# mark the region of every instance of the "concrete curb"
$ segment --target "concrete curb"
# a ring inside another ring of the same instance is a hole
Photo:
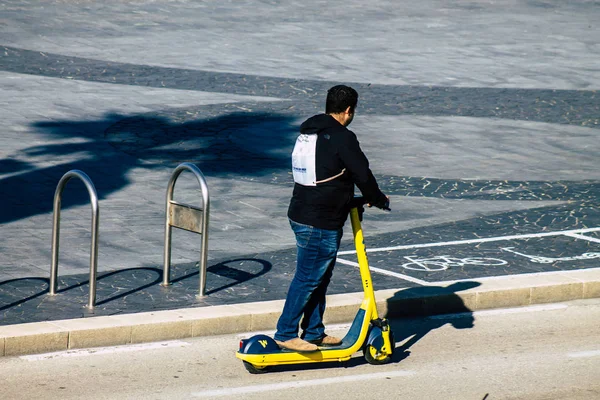
[[[152,312],[144,313],[0,326],[0,356],[16,356],[94,347],[122,345],[167,340],[274,329],[283,305],[283,300]],[[394,317],[428,315],[550,303],[581,299],[600,298],[600,268],[583,270],[484,278],[475,280],[440,282],[425,287],[376,291],[380,316]],[[349,293],[329,296],[325,322],[330,323],[342,323],[351,321],[362,301],[363,293]]]

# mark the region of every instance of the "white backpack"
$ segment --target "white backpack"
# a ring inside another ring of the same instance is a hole
[[[317,184],[327,182],[343,175],[345,171],[345,167],[339,174],[323,180],[317,181],[316,178],[316,145],[318,137],[318,134],[300,134],[297,139],[292,154],[292,167],[294,182],[304,186],[316,186]]]

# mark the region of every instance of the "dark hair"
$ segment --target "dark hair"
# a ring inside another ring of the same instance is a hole
[[[337,85],[328,90],[326,102],[326,113],[329,114],[333,113],[335,114],[343,112],[350,106],[352,113],[356,107],[358,100],[358,93],[351,87],[343,85]]]

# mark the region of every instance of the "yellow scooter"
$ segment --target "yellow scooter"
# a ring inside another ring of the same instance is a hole
[[[289,365],[305,363],[340,362],[349,360],[354,353],[362,349],[367,362],[374,365],[384,364],[390,362],[395,346],[393,335],[387,320],[378,317],[372,282],[361,225],[361,218],[362,202],[350,210],[350,216],[359,266],[364,292],[364,298],[360,307],[349,330],[343,339],[342,344],[334,347],[321,347],[315,352],[296,352],[280,348],[272,338],[266,335],[257,335],[250,338],[241,340],[239,349],[236,353],[236,357],[242,360],[247,371],[253,374],[268,372],[268,367],[278,365]]]

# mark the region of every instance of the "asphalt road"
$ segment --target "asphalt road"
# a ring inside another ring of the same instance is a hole
[[[178,399],[211,398],[244,399],[354,399],[377,398],[412,399],[493,399],[564,400],[600,398],[600,333],[597,328],[600,317],[600,299],[431,317],[422,319],[393,321],[397,344],[396,361],[384,366],[369,366],[359,354],[346,364],[334,364],[275,369],[264,375],[249,375],[234,355],[241,334],[180,341],[88,350],[0,359],[3,398],[14,399],[49,398],[76,399]],[[345,326],[337,326],[332,332],[343,333]]]

